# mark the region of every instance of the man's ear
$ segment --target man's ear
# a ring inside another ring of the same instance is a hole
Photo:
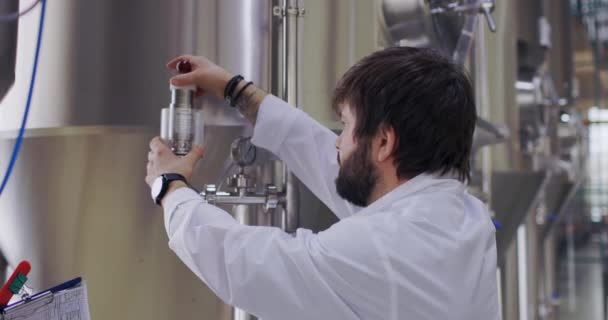
[[[379,131],[376,137],[377,153],[377,162],[383,162],[391,158],[396,147],[397,141],[395,130],[390,126],[383,126]]]

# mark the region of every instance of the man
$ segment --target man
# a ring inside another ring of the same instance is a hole
[[[466,192],[465,183],[469,175],[469,160],[476,115],[472,85],[463,70],[429,49],[395,47],[374,53],[353,66],[340,81],[335,91],[333,103],[345,126],[341,135],[337,136],[299,110],[251,85],[245,88],[235,105],[254,125],[253,143],[280,156],[288,166],[341,220],[326,231],[316,234],[300,228],[295,235],[289,235],[277,228],[240,225],[226,212],[205,202],[182,181],[172,181],[161,200],[170,246],[188,267],[195,273],[224,301],[266,320],[281,319],[499,319],[494,228],[484,205]],[[203,57],[182,56],[170,62],[169,68],[184,58],[192,63],[194,71],[171,78],[173,85],[197,85],[201,93],[222,97],[232,75]],[[182,159],[177,157],[156,137],[151,143],[146,181],[151,185],[162,173],[178,173],[190,179],[195,163],[204,155],[200,145]],[[234,90],[242,90],[247,83],[242,80]]]

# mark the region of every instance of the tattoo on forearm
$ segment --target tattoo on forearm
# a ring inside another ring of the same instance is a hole
[[[236,105],[238,109],[251,123],[255,125],[259,108],[263,100],[267,93],[253,85],[248,86],[236,102]]]

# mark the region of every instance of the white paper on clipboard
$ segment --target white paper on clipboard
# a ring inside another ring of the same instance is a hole
[[[0,314],[0,320],[90,320],[87,292],[85,283],[83,282],[76,287],[42,295],[33,300],[27,302],[7,309],[4,314]]]

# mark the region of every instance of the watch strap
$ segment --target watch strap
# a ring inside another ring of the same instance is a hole
[[[160,193],[156,196],[155,202],[157,205],[161,205],[162,200],[166,194],[169,188],[170,183],[173,181],[183,181],[186,185],[190,186],[186,179],[183,175],[176,173],[166,173],[161,175],[162,179],[162,185]]]

